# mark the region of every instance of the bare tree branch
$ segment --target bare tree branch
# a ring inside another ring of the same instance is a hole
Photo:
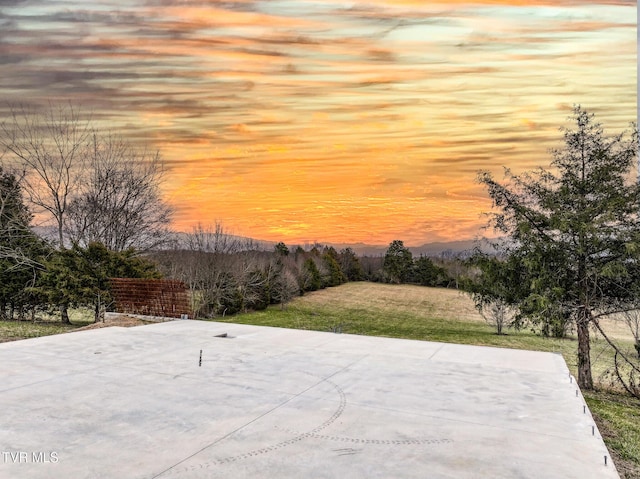
[[[158,152],[137,149],[121,137],[113,134],[100,135],[93,133],[91,141],[91,147],[84,174],[81,188],[69,205],[65,231],[73,242],[86,245],[92,242],[100,242],[113,251],[122,251],[133,247],[141,251],[145,251],[155,248],[168,240],[172,209],[161,197],[160,186],[163,180],[164,168]]]
[[[640,376],[640,366],[633,361],[615,342],[613,342],[603,330],[598,320],[592,320],[593,324],[603,337],[608,344],[615,350],[614,362],[615,374],[619,382],[628,393],[633,396],[640,399],[640,387],[638,386],[636,376]],[[623,367],[620,363],[620,358],[623,360],[625,365],[629,368],[628,377],[624,379],[622,371]]]
[[[56,226],[59,248],[64,247],[64,224],[71,196],[77,187],[79,179],[83,172],[84,162],[91,130],[89,121],[83,118],[80,111],[72,105],[56,106],[50,104],[47,110],[41,111],[20,107],[11,107],[11,120],[0,123],[0,145],[7,151],[26,173],[22,184],[30,202],[42,212],[47,214]]]

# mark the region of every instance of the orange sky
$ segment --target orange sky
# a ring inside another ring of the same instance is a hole
[[[479,168],[499,173],[503,165],[519,171],[549,164],[549,148],[558,146],[573,104],[580,104],[596,114],[609,132],[621,131],[636,117],[637,83],[636,3],[627,1],[494,1],[436,3],[413,0],[224,0],[114,0],[47,2],[0,2],[0,102],[73,100],[92,111],[96,122],[160,151],[169,169],[165,189],[168,200],[177,207],[174,228],[181,230],[218,221],[237,234],[292,244],[308,242],[360,242],[384,244],[399,238],[409,245],[442,240],[468,239],[482,233],[483,213],[491,206],[484,191],[473,181]]]

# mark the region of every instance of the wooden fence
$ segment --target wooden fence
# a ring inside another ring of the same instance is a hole
[[[180,318],[186,315],[193,318],[188,295],[188,289],[185,284],[177,280],[151,279],[110,278],[110,287],[115,303],[115,312],[154,316]]]

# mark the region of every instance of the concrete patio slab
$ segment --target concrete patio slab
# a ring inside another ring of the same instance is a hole
[[[1,381],[0,386],[0,478],[338,478],[619,478],[586,405],[561,356],[556,354],[196,321],[176,321],[135,328],[105,328],[0,344]]]

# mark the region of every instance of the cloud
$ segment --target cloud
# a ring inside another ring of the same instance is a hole
[[[599,5],[622,6],[635,6],[636,2],[632,0],[474,0],[472,3],[467,0],[448,0],[446,4],[449,6],[462,5],[466,7],[474,5],[486,5],[512,7],[539,7],[544,6],[563,7]],[[418,9],[423,8],[429,8],[427,4],[420,0],[354,0],[356,4],[363,3],[371,5],[371,4],[386,7],[400,7],[404,8],[409,7]]]
[[[431,2],[403,0],[354,0],[346,7],[342,1],[175,0],[67,2],[0,2],[0,65],[0,115],[7,113],[3,102],[20,97],[44,105],[50,98],[77,101],[92,111],[102,124],[123,132],[131,139],[160,149],[170,168],[173,201],[193,203],[181,212],[184,225],[199,211],[207,218],[228,218],[234,228],[259,236],[268,232],[266,222],[325,241],[322,231],[339,231],[345,241],[380,230],[378,238],[387,243],[402,231],[419,243],[426,235],[465,235],[479,225],[478,212],[486,205],[473,181],[479,168],[497,171],[506,164],[522,170],[547,162],[547,150],[559,142],[558,130],[573,103],[580,103],[596,112],[613,132],[635,117],[637,79],[635,2],[587,1],[525,1]],[[256,204],[272,212],[268,218],[247,219]],[[296,211],[305,213],[304,227],[294,228]],[[226,202],[211,202],[212,194]]]

